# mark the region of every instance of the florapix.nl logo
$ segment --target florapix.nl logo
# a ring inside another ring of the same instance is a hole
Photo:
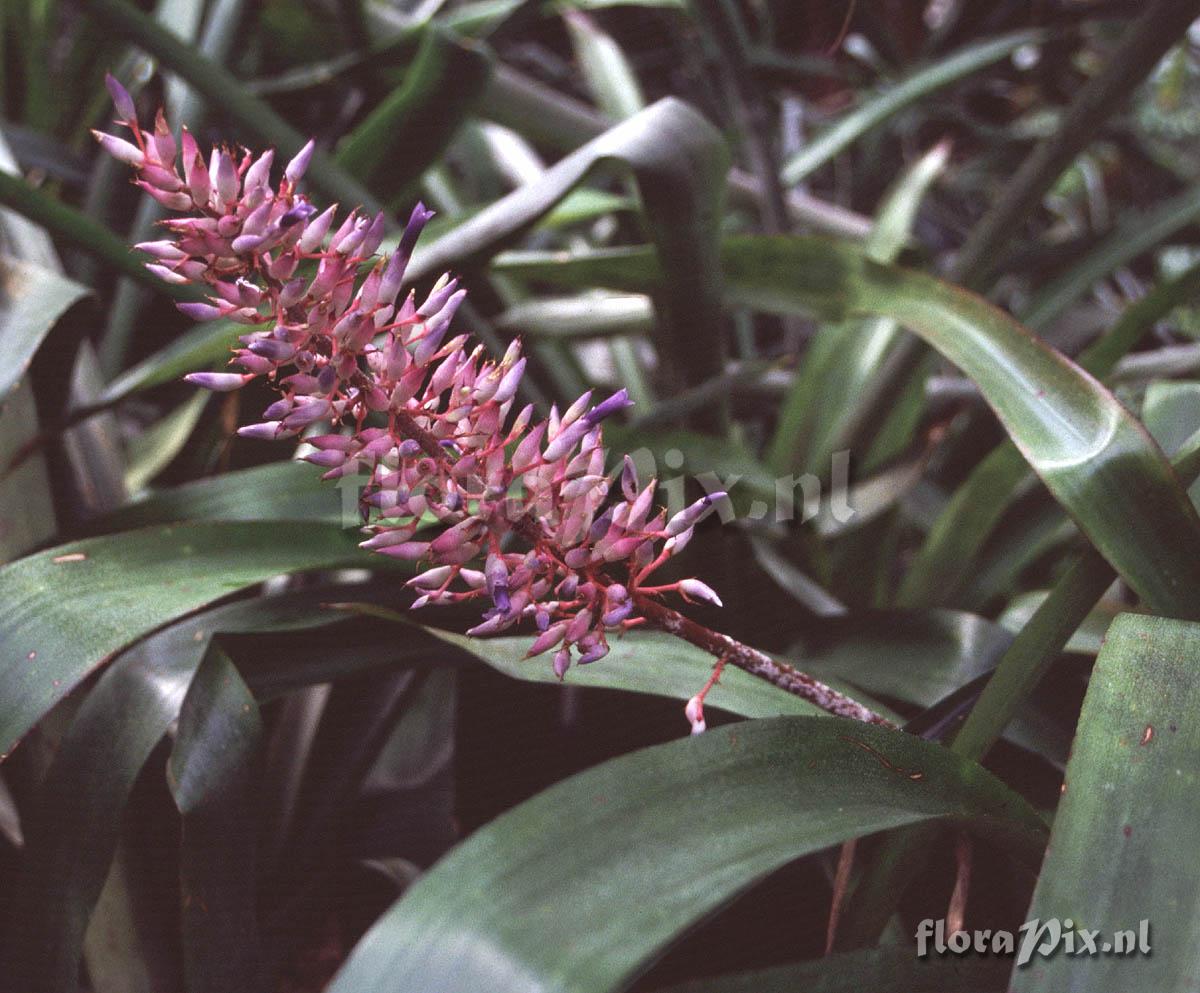
[[[1036,957],[1049,958],[1057,954],[1072,956],[1124,956],[1149,955],[1151,951],[1150,921],[1143,919],[1135,927],[1107,933],[1080,927],[1072,919],[1027,920],[1015,933],[1005,930],[955,930],[947,933],[945,920],[924,919],[920,922],[915,933],[917,958],[925,958],[931,955],[981,955],[1014,956],[1016,967],[1026,966]]]

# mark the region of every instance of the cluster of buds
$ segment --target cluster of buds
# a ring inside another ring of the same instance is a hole
[[[716,594],[696,578],[650,586],[651,575],[689,542],[694,528],[723,494],[711,494],[669,518],[655,503],[655,480],[642,485],[628,457],[619,472],[620,499],[611,498],[601,423],[630,403],[624,390],[593,405],[590,391],[564,411],[536,423],[532,406],[515,409],[525,365],[517,340],[497,362],[449,328],[465,293],[449,275],[440,278],[419,306],[412,291],[400,298],[406,265],[430,212],[417,205],[393,254],[378,258],[387,220],[351,213],[335,228],[336,206],[319,214],[298,187],[313,150],[311,142],[287,165],[276,188],[272,184],[273,154],[214,148],[207,164],[185,128],[178,146],[160,110],[152,132],[142,130],[130,95],[111,76],[108,83],[120,120],[133,142],[97,132],[104,149],[134,168],[139,186],[169,209],[187,216],[162,222],[171,237],[135,246],[153,257],[147,268],[168,282],[204,285],[209,300],[178,305],[193,320],[230,319],[248,328],[230,363],[239,371],[193,373],[190,383],[225,392],[265,376],[281,394],[258,422],[237,432],[250,438],[277,439],[299,436],[314,450],[305,456],[331,479],[366,474],[361,496],[368,550],[425,565],[409,583],[419,594],[414,606],[480,599],[489,605],[472,635],[500,633],[528,617],[538,628],[528,656],[554,651],[553,668],[561,679],[573,660],[589,664],[608,653],[608,636],[644,621],[638,607],[667,593],[720,605]]]

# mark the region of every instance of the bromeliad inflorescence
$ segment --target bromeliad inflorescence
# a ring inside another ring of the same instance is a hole
[[[153,258],[146,267],[168,283],[204,285],[208,300],[177,305],[194,320],[227,319],[247,327],[230,364],[241,371],[192,373],[188,381],[215,391],[232,391],[264,375],[281,394],[258,423],[240,428],[241,436],[270,440],[300,437],[316,451],[303,457],[325,469],[324,479],[366,474],[361,496],[368,550],[427,565],[409,584],[419,592],[414,606],[481,599],[489,605],[471,635],[493,634],[530,617],[538,630],[527,655],[553,651],[553,669],[561,679],[573,661],[590,664],[608,654],[608,635],[647,622],[699,646],[719,660],[713,676],[685,709],[695,733],[704,729],[703,699],[727,661],[835,714],[882,724],[884,718],[806,674],[683,616],[661,602],[665,593],[720,605],[719,597],[697,578],[651,586],[652,575],[689,542],[695,527],[725,494],[712,493],[671,517],[655,504],[655,480],[642,484],[628,457],[619,474],[619,496],[611,496],[601,422],[630,404],[625,389],[594,405],[590,393],[535,423],[532,406],[515,407],[526,362],[515,340],[498,362],[449,327],[466,293],[446,274],[418,305],[413,292],[400,296],[407,263],[431,213],[418,203],[390,257],[378,256],[386,233],[385,218],[352,211],[335,227],[337,206],[318,212],[298,187],[315,149],[311,141],[286,165],[277,186],[272,184],[273,150],[256,157],[245,149],[213,148],[207,163],[186,128],[177,142],[160,110],[151,131],[141,128],[132,98],[111,76],[107,85],[130,141],[96,131],[104,150],[134,168],[137,185],[179,217],[162,222],[171,237],[135,246]],[[337,430],[315,434],[322,422]]]
[[[534,422],[532,405],[514,411],[526,361],[516,340],[497,363],[449,326],[466,293],[447,275],[438,280],[422,302],[399,293],[413,248],[431,213],[418,203],[391,257],[378,258],[386,220],[352,211],[335,227],[336,206],[319,213],[297,189],[314,149],[311,142],[287,164],[277,188],[271,182],[273,154],[214,148],[207,164],[186,128],[178,145],[160,110],[152,132],[141,128],[130,95],[110,76],[109,87],[121,121],[134,141],[96,132],[103,148],[135,169],[137,185],[169,209],[188,216],[163,222],[172,237],[135,246],[153,257],[147,268],[168,282],[204,284],[210,300],[178,304],[193,320],[229,319],[248,327],[231,362],[243,371],[193,373],[188,381],[219,392],[237,389],[259,376],[269,377],[281,394],[257,423],[238,430],[245,437],[283,440],[327,421],[343,430],[304,438],[327,479],[366,472],[362,503],[370,522],[365,549],[430,565],[409,582],[421,593],[414,606],[484,598],[490,606],[472,634],[497,633],[530,616],[539,628],[529,655],[555,650],[553,668],[561,678],[576,651],[579,664],[596,661],[608,653],[607,635],[639,623],[638,601],[670,592],[719,604],[716,594],[697,579],[648,587],[650,576],[689,541],[694,527],[722,494],[707,496],[669,519],[654,503],[655,481],[642,485],[628,457],[620,476],[620,499],[610,500],[601,422],[630,403],[624,389],[593,406],[590,392],[544,421]],[[512,548],[514,534],[526,548]]]

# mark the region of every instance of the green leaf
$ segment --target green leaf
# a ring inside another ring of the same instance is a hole
[[[782,406],[776,431],[766,450],[766,461],[779,476],[796,468],[828,478],[831,455],[839,448],[851,448],[856,412],[861,406],[862,393],[875,377],[901,332],[895,322],[886,318],[823,324],[809,345],[800,372]],[[950,156],[948,143],[939,143],[911,166],[885,199],[865,249],[877,262],[894,262],[908,240],[921,201]]]
[[[605,294],[592,293],[573,297],[545,297],[516,303],[496,318],[496,326],[535,337],[576,339],[623,335],[643,335],[652,330],[654,318],[651,302],[646,296],[638,294]]]
[[[1102,647],[1108,629],[1117,614],[1128,609],[1117,600],[1104,600],[1091,610],[1083,622],[1072,634],[1063,648],[1065,652],[1095,656]],[[1016,634],[1026,626],[1049,595],[1049,591],[1034,591],[1015,596],[998,619],[999,624]]]
[[[655,338],[665,378],[672,389],[697,384],[722,372],[724,335],[717,237],[729,155],[722,137],[707,120],[686,104],[668,97],[598,136],[549,168],[541,177],[520,187],[416,254],[410,267],[410,280],[418,281],[453,266],[458,268],[489,257],[535,223],[596,169],[615,164],[632,173],[641,195],[646,223],[657,250],[658,264],[669,277],[658,289],[659,320]]]
[[[257,965],[254,798],[251,766],[263,728],[257,704],[233,664],[219,648],[211,644],[182,701],[175,743],[167,767],[168,784],[183,821],[180,860],[184,969],[188,993],[255,989]]]
[[[94,533],[123,531],[148,525],[200,520],[243,521],[303,521],[349,525],[357,519],[357,491],[352,489],[354,477],[350,477],[345,489],[321,479],[321,472],[307,462],[282,461],[207,477],[156,492],[88,522],[88,530]]]
[[[1019,47],[1036,43],[1046,37],[1043,32],[1025,31],[1002,36],[964,48],[925,68],[913,73],[900,82],[868,99],[859,107],[845,115],[785,164],[782,171],[783,182],[794,186],[850,146],[861,137],[897,113],[921,99],[1013,54]]]
[[[948,818],[1005,841],[1026,860],[1039,858],[1044,830],[1036,813],[990,774],[936,746],[905,734],[828,718],[786,717],[739,724],[623,756],[558,784],[476,832],[421,879],[365,936],[329,988],[331,993],[367,990],[520,991],[543,989],[567,993],[615,991],[675,936],[751,883],[795,858],[886,827]]]
[[[22,874],[17,882],[4,957],[15,985],[23,989],[64,990],[75,988],[82,945],[89,917],[101,892],[117,843],[126,799],[146,759],[175,717],[204,649],[203,640],[195,645],[195,653],[159,653],[138,648],[122,656],[106,671],[84,701],[64,737],[42,787],[33,814]]]
[[[0,353],[6,358],[0,373],[0,407],[25,374],[37,350],[55,323],[76,303],[89,293],[88,289],[54,271],[21,259],[0,254]]]
[[[591,17],[579,11],[568,8],[563,11],[563,17],[578,65],[586,85],[599,109],[607,116],[617,121],[629,118],[644,108],[645,100],[638,80],[624,53],[611,35],[601,29]]]
[[[87,693],[59,747],[34,806],[35,833],[31,836],[14,905],[19,911],[10,924],[6,962],[12,962],[26,989],[72,988],[85,928],[101,893],[116,848],[127,799],[137,777],[159,741],[179,717],[181,706],[215,634],[264,630],[276,637],[288,630],[305,630],[304,648],[288,656],[279,671],[273,671],[269,652],[248,669],[259,697],[267,697],[393,660],[404,653],[389,628],[386,654],[343,631],[333,645],[348,648],[348,657],[337,657],[329,643],[313,638],[313,629],[339,622],[346,615],[322,609],[323,600],[347,596],[346,588],[322,587],[312,590],[250,599],[207,610],[155,633],[118,656]],[[214,823],[209,820],[195,770],[181,797],[188,810],[197,814],[202,837]],[[227,847],[201,843],[195,860],[225,856]],[[189,753],[197,762],[204,753],[202,743]],[[353,587],[354,596],[368,596],[362,586]],[[418,649],[428,653],[428,638]]]
[[[1195,187],[1169,199],[1148,212],[1123,218],[1114,231],[1078,263],[1039,290],[1023,317],[1028,326],[1039,330],[1049,325],[1097,282],[1127,264],[1200,218],[1200,187]]]
[[[1154,609],[1189,617],[1200,610],[1191,593],[1200,579],[1200,520],[1162,453],[1136,419],[1106,389],[1013,320],[978,297],[924,275],[879,265],[839,247],[836,253],[796,239],[765,239],[761,250],[740,259],[745,268],[728,270],[729,283],[741,294],[768,302],[790,286],[797,306],[808,299],[820,306],[831,282],[844,290],[850,309],[891,317],[924,339],[974,380],[1018,448],[1100,551]],[[801,272],[823,281],[809,290],[795,275]]]
[[[459,125],[477,101],[490,75],[491,62],[484,48],[461,39],[436,24],[425,31],[415,57],[404,76],[402,84],[381,101],[337,149],[336,160],[341,167],[386,198],[402,193],[441,154]]]
[[[202,390],[197,392],[129,442],[128,449],[128,464],[125,471],[125,487],[132,492],[138,492],[154,479],[183,449],[191,435],[209,399]]]
[[[943,513],[938,518],[901,583],[896,602],[903,607],[952,602],[953,595],[977,560],[982,548],[1013,503],[1036,483],[1027,465],[1011,442],[1005,441],[985,456],[955,492]],[[1200,265],[1156,286],[1141,299],[1127,306],[1113,326],[1082,353],[1078,364],[1093,376],[1108,377],[1120,358],[1133,348],[1155,322],[1200,291]],[[1137,236],[1131,232],[1127,241]]]
[[[330,525],[284,522],[186,523],[88,539],[53,548],[0,568],[0,742],[6,756],[32,726],[90,672],[122,648],[165,623],[239,589],[285,572],[356,565],[381,566],[380,561],[355,547],[356,535]]]
[[[1200,761],[1200,726],[1195,721],[1200,693],[1194,674],[1200,647],[1200,627],[1193,623],[1125,614],[1114,621],[1091,677],[1046,858],[1027,918],[1042,921],[1071,919],[1078,928],[1099,929],[1101,942],[1148,920],[1153,954],[1036,956],[1027,968],[1015,969],[1009,987],[1016,993],[1075,990],[1103,993],[1139,988],[1166,991],[1194,989],[1198,963],[1196,945],[1189,924],[1196,917],[1200,878],[1191,859],[1159,858],[1161,852],[1188,853],[1200,840],[1200,791],[1196,780]]]
[[[910,948],[874,948],[827,956],[823,959],[750,972],[697,980],[662,990],[656,993],[816,993],[855,993],[867,989],[875,993],[1000,993],[1005,990],[1009,967],[1007,961],[994,961],[947,956],[929,959],[918,959]]]
[[[296,154],[308,140],[279,116],[266,102],[255,96],[225,68],[200,54],[126,0],[89,0],[89,12],[111,31],[148,52],[181,77],[206,99],[267,144],[274,146],[284,160]],[[306,175],[308,182],[324,194],[345,204],[362,206],[369,210],[378,209],[378,204],[365,187],[343,169],[325,152],[318,149],[312,159]]]
[[[0,203],[44,227],[55,235],[93,255],[116,271],[166,295],[180,299],[195,299],[198,295],[195,287],[170,285],[145,270],[142,258],[130,249],[127,243],[107,228],[80,211],[64,205],[45,193],[30,186],[21,178],[0,170]]]
[[[180,379],[187,373],[219,367],[227,361],[240,333],[240,326],[230,321],[219,320],[213,322],[197,325],[180,335],[163,348],[126,370],[105,388],[98,401],[103,404],[113,404],[135,392]]]
[[[1200,520],[1164,456],[1138,421],[1100,384],[1007,315],[975,295],[920,273],[874,262],[850,245],[818,239],[746,236],[727,239],[721,249],[729,297],[744,305],[773,313],[813,313],[831,320],[857,314],[889,317],[914,332],[967,374],[977,385],[1023,455],[1093,543],[1154,610],[1188,618],[1200,612],[1192,592],[1200,581]],[[639,270],[636,252],[600,256],[599,267],[567,261],[562,275],[575,284],[602,273],[604,282],[614,288],[643,290],[658,277],[644,249]],[[539,279],[553,272],[553,263],[538,262]]]

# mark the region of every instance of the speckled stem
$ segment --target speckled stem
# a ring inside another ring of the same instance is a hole
[[[893,727],[890,721],[849,697],[802,672],[728,636],[710,629],[648,597],[635,597],[636,608],[651,624],[702,649],[717,658],[724,658],[741,669],[813,704],[828,713],[886,727]]]

